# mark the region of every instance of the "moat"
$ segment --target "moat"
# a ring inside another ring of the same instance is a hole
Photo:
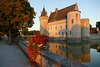
[[[49,45],[49,51],[50,51],[57,54],[68,58],[78,62],[85,65],[89,67],[99,67],[100,65],[99,61],[100,63],[100,41],[95,42],[97,41],[92,42],[94,41],[91,42],[93,43],[87,42],[89,43],[78,43],[74,44],[76,43],[71,43],[57,42],[50,42]]]

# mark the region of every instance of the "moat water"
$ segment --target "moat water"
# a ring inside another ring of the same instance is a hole
[[[85,42],[81,43],[72,43],[58,42],[50,42],[49,45],[49,51],[50,51],[57,54],[68,58],[78,62],[85,65],[89,67],[100,67],[100,41],[93,41],[95,42],[91,41],[93,42],[83,43]]]

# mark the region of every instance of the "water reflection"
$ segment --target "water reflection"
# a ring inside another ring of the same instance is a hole
[[[78,62],[81,63],[82,62],[86,63],[90,62],[90,44],[88,43],[74,44],[67,44],[53,43],[49,43],[50,47],[49,46],[49,51],[50,51],[59,55],[61,55],[68,58]]]
[[[93,49],[96,49],[98,53],[99,51],[100,53],[100,44],[97,44],[89,46]]]

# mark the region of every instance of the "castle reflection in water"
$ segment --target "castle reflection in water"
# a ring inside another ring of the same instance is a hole
[[[99,53],[100,49],[100,45],[90,45],[90,43],[83,43],[77,44],[79,43],[76,44],[72,43],[64,44],[66,43],[61,44],[63,43],[49,43],[49,51],[50,51],[57,54],[68,58],[78,62],[80,63],[84,62],[82,63],[89,63],[91,59],[90,56],[91,58],[90,53],[90,48],[96,49]]]

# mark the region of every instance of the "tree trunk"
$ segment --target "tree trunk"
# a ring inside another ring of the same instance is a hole
[[[11,31],[9,31],[9,41],[8,39],[9,43],[7,44],[11,45]]]

